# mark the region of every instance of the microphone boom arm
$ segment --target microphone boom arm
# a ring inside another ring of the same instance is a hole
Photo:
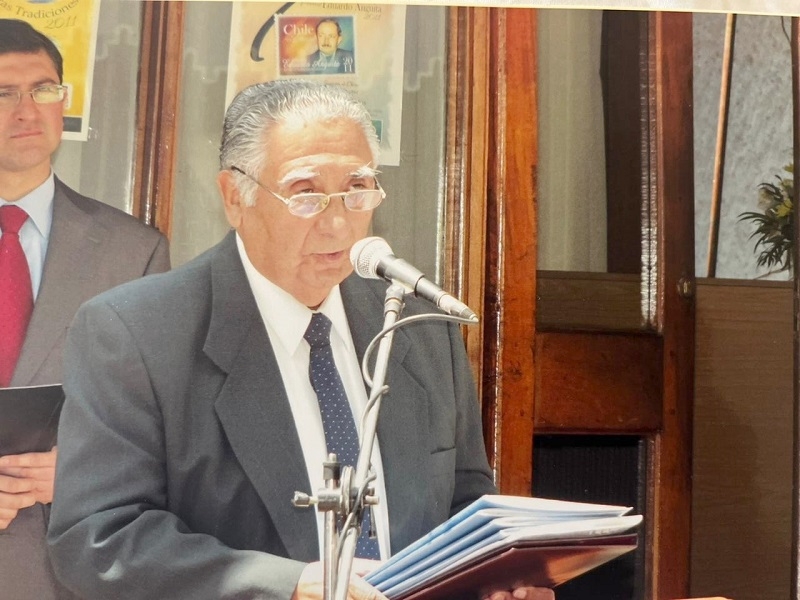
[[[389,329],[381,338],[378,348],[370,395],[362,421],[362,431],[361,442],[353,488],[359,490],[368,484],[372,451],[376,434],[378,416],[382,397],[388,389],[384,384],[394,333],[393,326],[404,306],[405,287],[393,283],[387,290],[384,305],[384,326],[382,331]],[[348,520],[351,526],[342,532],[342,546],[338,566],[330,565],[331,570],[336,569],[336,591],[335,600],[346,600],[348,587],[356,545],[359,524],[357,519]],[[360,515],[364,507],[360,505],[364,495],[359,493],[359,498],[352,509],[356,515]]]

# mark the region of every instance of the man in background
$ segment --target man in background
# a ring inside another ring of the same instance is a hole
[[[326,18],[319,21],[316,26],[316,33],[318,50],[308,56],[307,61],[309,73],[325,73],[332,74],[355,73],[355,64],[353,52],[339,47],[342,41],[342,34],[341,27],[338,21],[332,18]]]
[[[160,233],[119,210],[76,193],[60,181],[51,170],[51,156],[60,144],[66,95],[62,57],[53,42],[22,20],[0,19],[0,387],[62,383],[62,351],[67,329],[80,304],[95,295],[125,281],[169,269],[168,243]],[[56,448],[48,452],[1,456],[0,464],[0,596],[15,600],[47,600],[70,597],[55,581],[48,561],[45,538],[55,470]]]
[[[232,231],[214,248],[172,272],[132,282],[93,299],[78,312],[67,343],[65,391],[55,502],[48,535],[55,571],[68,587],[87,600],[173,598],[200,600],[321,599],[323,528],[313,510],[292,506],[294,491],[315,492],[323,486],[322,461],[333,451],[344,464],[353,465],[359,441],[357,427],[368,396],[358,367],[369,343],[382,328],[386,283],[355,276],[348,255],[353,244],[367,235],[372,215],[385,196],[377,180],[378,142],[368,111],[341,88],[292,79],[251,86],[238,94],[225,114],[217,180]],[[388,558],[484,494],[495,492],[484,448],[478,402],[460,330],[454,323],[430,321],[396,331],[386,377],[391,392],[382,405],[372,460],[379,503],[370,514],[376,539],[362,534],[355,549],[358,560]],[[348,588],[350,600],[379,600],[384,596],[355,575]],[[552,591],[521,588],[512,593],[520,600],[550,600]],[[424,301],[409,298],[404,315],[430,311]],[[498,590],[499,598],[510,599],[512,590]],[[359,561],[356,574],[371,565]]]

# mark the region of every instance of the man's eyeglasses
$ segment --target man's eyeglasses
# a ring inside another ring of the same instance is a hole
[[[29,94],[36,104],[52,104],[64,100],[67,91],[67,87],[63,85],[48,84],[36,87],[29,91],[25,91],[10,89],[0,89],[0,108],[12,108],[18,105],[21,101],[22,95]]]
[[[310,218],[324,211],[329,204],[332,198],[341,198],[347,209],[358,212],[371,210],[378,207],[386,195],[376,178],[376,189],[356,190],[331,194],[317,193],[302,193],[286,198],[270,190],[259,181],[236,166],[232,166],[230,170],[242,174],[263,189],[284,203],[291,214],[304,218]]]

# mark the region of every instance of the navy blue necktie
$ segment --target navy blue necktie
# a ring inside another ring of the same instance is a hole
[[[331,321],[322,313],[314,313],[304,336],[311,347],[310,354],[309,377],[318,399],[328,453],[335,453],[342,466],[349,465],[355,468],[358,459],[359,441],[355,422],[344,387],[334,361],[330,340]],[[357,542],[355,556],[363,558],[379,559],[380,555],[377,539],[369,537],[369,513],[367,512],[362,524],[362,529]]]

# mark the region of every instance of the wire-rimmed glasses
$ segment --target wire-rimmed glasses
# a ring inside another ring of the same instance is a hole
[[[67,86],[52,84],[48,84],[38,86],[28,91],[22,91],[18,89],[0,89],[0,108],[13,108],[19,104],[23,95],[30,95],[35,103],[40,104],[51,104],[63,101],[66,95],[67,90]]]
[[[245,176],[286,205],[290,213],[301,218],[310,218],[324,211],[332,198],[341,198],[346,208],[351,211],[360,212],[371,210],[377,207],[382,202],[386,195],[379,183],[375,178],[376,189],[354,190],[330,194],[318,193],[302,193],[286,198],[272,191],[255,178],[234,165],[229,169]]]

